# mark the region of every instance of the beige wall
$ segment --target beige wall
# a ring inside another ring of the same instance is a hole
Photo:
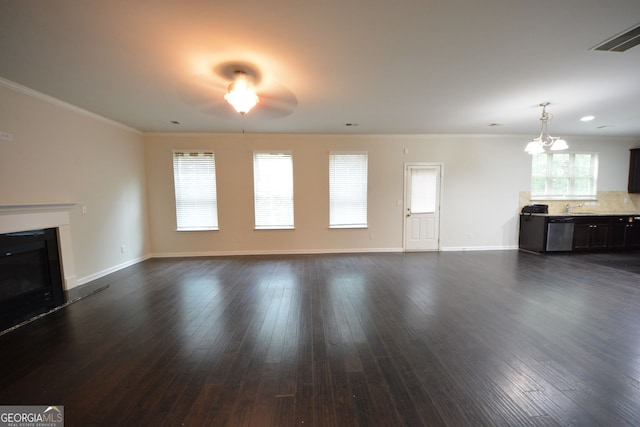
[[[333,251],[338,250],[384,250],[397,249],[401,243],[401,225],[396,220],[390,228],[388,217],[401,218],[401,207],[396,206],[395,189],[402,188],[402,170],[398,171],[384,159],[384,151],[377,150],[369,152],[369,169],[376,167],[376,174],[370,173],[369,230],[328,230],[328,151],[333,150],[367,150],[372,142],[367,138],[353,138],[347,146],[342,138],[309,135],[203,134],[186,135],[172,134],[158,135],[145,135],[153,254],[211,254]],[[218,188],[220,230],[211,232],[176,232],[172,167],[172,149],[210,149],[215,151]],[[253,230],[253,181],[252,158],[254,150],[279,150],[292,151],[294,164],[295,230]],[[385,145],[381,140],[377,145]]]
[[[403,171],[406,162],[428,162],[443,164],[440,246],[444,250],[517,248],[519,199],[521,192],[529,190],[530,157],[522,151],[529,136],[463,135],[376,135],[186,134],[143,134],[0,80],[0,131],[13,133],[14,141],[0,141],[0,205],[44,203],[78,203],[70,212],[76,270],[80,284],[149,256],[369,251],[402,251],[403,215]],[[171,153],[172,149],[209,149],[215,152],[217,161],[220,230],[213,232],[176,232]],[[254,150],[286,150],[294,153],[295,231],[253,230],[252,154]],[[369,228],[365,230],[328,230],[328,152],[336,150],[369,152]],[[629,148],[640,146],[638,139],[603,137],[567,137],[573,151],[595,151],[600,153],[599,191],[626,191]]]
[[[403,172],[405,162],[430,162],[443,164],[441,227],[441,249],[446,250],[479,249],[505,249],[517,247],[519,192],[529,188],[530,172],[530,157],[523,151],[527,137],[518,136],[431,135],[409,136],[378,135],[374,136],[332,135],[237,134],[146,134],[145,139],[152,251],[157,256],[250,253],[341,252],[346,251],[394,251],[403,249],[403,208],[396,203],[403,198]],[[171,154],[173,149],[206,149],[215,151],[217,167],[220,230],[205,232],[176,232]],[[292,150],[294,161],[295,231],[253,231],[252,154],[254,150]],[[369,228],[365,230],[328,230],[328,153],[333,150],[369,151]],[[604,146],[598,138],[571,138],[572,150],[600,151],[601,176],[600,189],[621,190],[626,189],[626,172],[629,148],[636,145],[636,140],[608,138]]]
[[[0,141],[0,205],[55,203],[78,203],[70,212],[70,224],[77,277],[80,284],[149,255],[150,249],[148,235],[144,157],[142,134],[5,81],[0,81],[0,131],[12,133],[13,141]],[[82,213],[82,206],[86,206],[87,214]],[[121,245],[125,245],[125,253],[121,253]]]

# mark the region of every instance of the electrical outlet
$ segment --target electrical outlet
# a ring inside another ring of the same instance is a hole
[[[120,249],[122,254],[126,253],[125,252],[125,245],[121,245],[121,248]]]
[[[0,132],[0,140],[8,141],[12,141],[13,139],[13,134],[6,132]]]

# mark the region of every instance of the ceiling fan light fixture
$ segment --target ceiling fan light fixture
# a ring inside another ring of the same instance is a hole
[[[228,92],[224,97],[227,102],[238,112],[243,115],[248,112],[259,102],[259,98],[253,89],[246,73],[241,71],[235,71],[235,80],[228,86]]]
[[[542,114],[540,119],[541,123],[541,128],[540,135],[529,142],[525,149],[526,152],[530,154],[539,154],[544,153],[547,149],[554,151],[565,150],[569,148],[567,142],[563,139],[559,137],[554,137],[549,134],[547,127],[548,121],[552,118],[546,111],[546,107],[551,103],[546,102],[539,105],[542,107]]]

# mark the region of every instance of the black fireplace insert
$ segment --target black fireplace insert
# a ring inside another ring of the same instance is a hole
[[[0,331],[11,327],[63,304],[65,298],[63,290],[58,243],[57,228],[48,228],[0,235]]]

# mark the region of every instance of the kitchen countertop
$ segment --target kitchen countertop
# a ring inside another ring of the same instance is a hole
[[[591,216],[595,217],[600,216],[629,217],[640,217],[640,213],[626,212],[628,213],[614,213],[616,212],[609,213],[605,213],[573,212],[567,213],[534,213],[530,214],[526,213],[521,213],[521,215],[529,216],[528,215],[547,217],[564,217],[587,216]]]

